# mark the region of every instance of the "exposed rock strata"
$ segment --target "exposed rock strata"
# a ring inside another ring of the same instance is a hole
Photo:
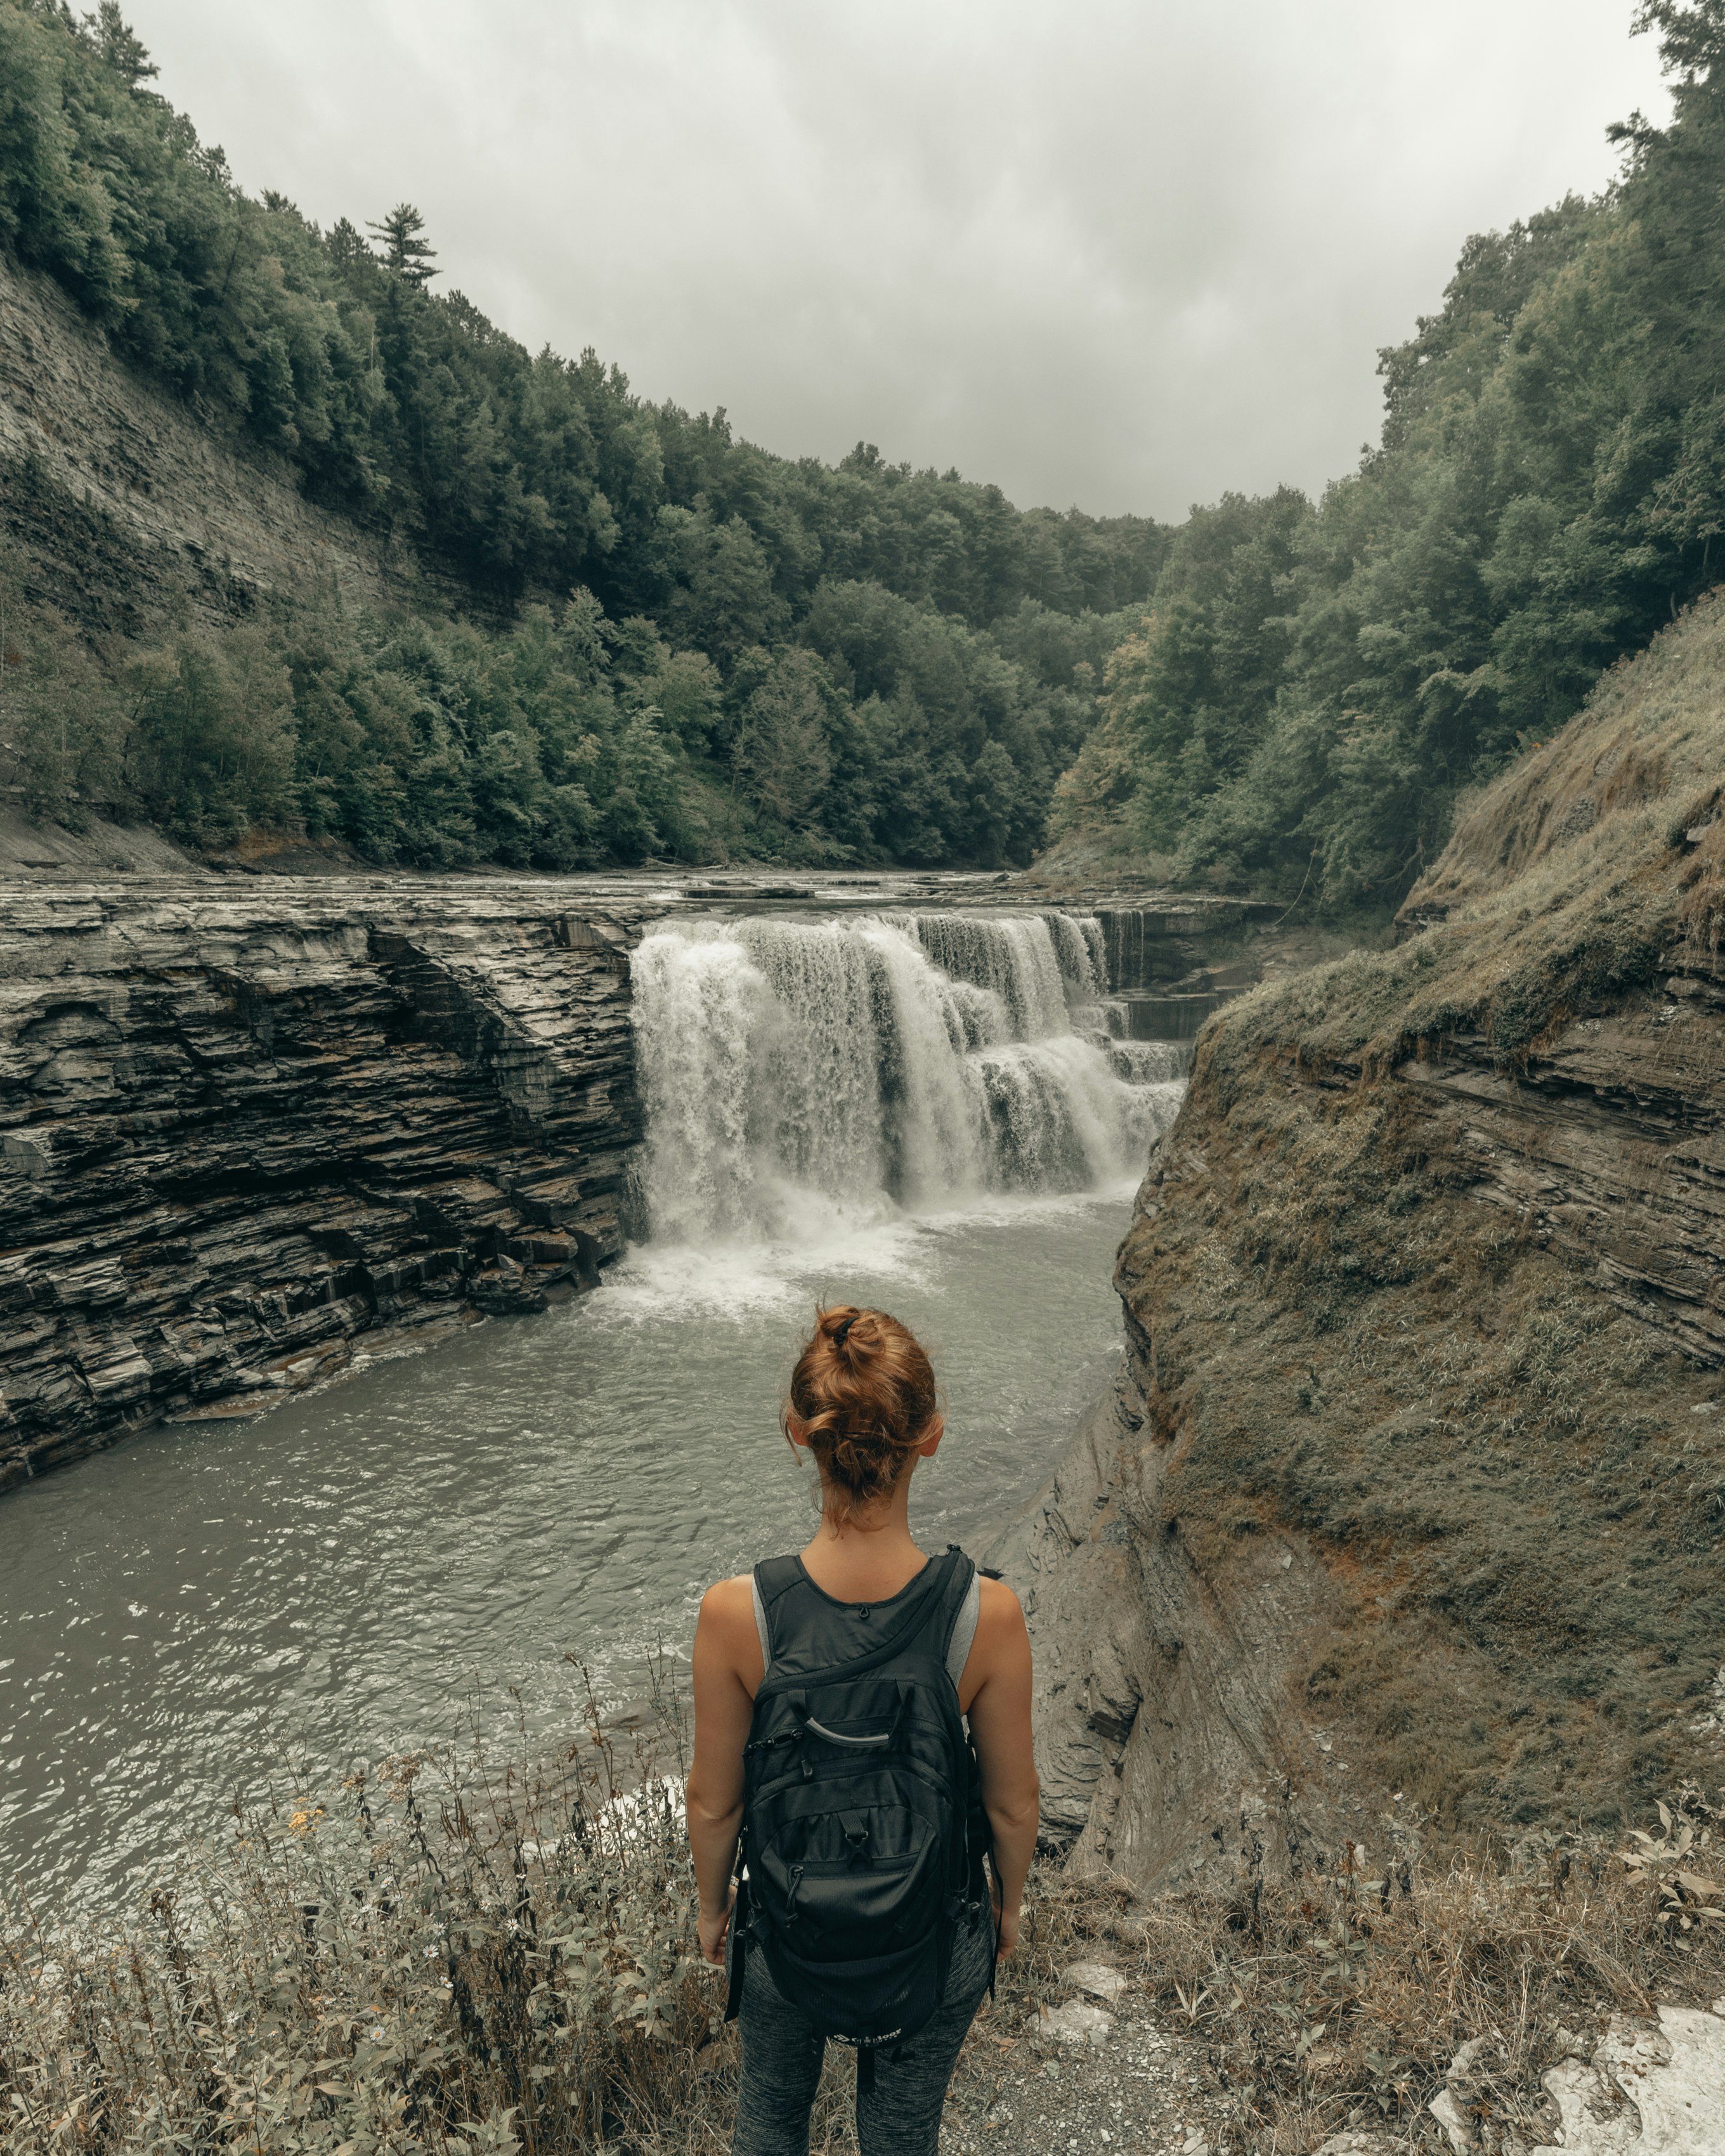
[[[1070,1839],[1076,1859],[1163,1881],[1301,1820],[1373,1840],[1399,1796],[1438,1827],[1635,1818],[1685,1774],[1725,1771],[1716,1699],[1725,1641],[1725,602],[1713,601],[1609,677],[1571,726],[1481,797],[1406,911],[1407,941],[1258,989],[1205,1029],[1181,1116],[1157,1152],[1119,1259],[1128,1353],[1119,1399],[1090,1424],[1018,1538],[1007,1568],[1031,1599],[1051,1833]]]
[[[246,605],[256,593],[326,588],[334,603],[367,604],[423,580],[410,552],[306,501],[288,464],[236,439],[225,443],[187,406],[115,361],[105,338],[49,279],[12,263],[0,249],[0,505],[7,532],[31,557],[39,592],[88,628],[138,634],[189,597],[193,605],[218,619]]]
[[[1311,1808],[1297,1826],[1284,1802],[1305,1754],[1322,1766],[1291,1702],[1291,1679],[1303,1671],[1332,1603],[1325,1574],[1299,1537],[1266,1537],[1224,1582],[1207,1579],[1160,1516],[1167,1450],[1146,1427],[1143,1396],[1132,1366],[1088,1411],[1051,1484],[989,1553],[1023,1599],[1036,1650],[1034,1717],[1045,1839],[1068,1852],[1075,1866],[1171,1884],[1232,1866],[1241,1855],[1285,1860],[1290,1835],[1318,1831],[1320,1815]]]
[[[1420,1089],[1435,1142],[1450,1149],[1475,1197],[1515,1223],[1518,1231],[1585,1270],[1602,1294],[1709,1367],[1725,1360],[1725,980],[1694,954],[1673,953],[1666,980],[1606,1014],[1563,1024],[1518,1072],[1500,1068],[1484,1039],[1452,1036],[1428,1057],[1409,1059],[1395,1073],[1398,1083]]]
[[[308,1382],[356,1336],[381,1326],[418,1326],[466,1309],[526,1311],[587,1284],[619,1250],[625,1153],[640,1135],[628,1002],[629,909],[577,909],[556,884],[415,883],[377,879],[311,882],[4,888],[0,909],[0,1486],[105,1443],[144,1419],[219,1408],[271,1387]]]

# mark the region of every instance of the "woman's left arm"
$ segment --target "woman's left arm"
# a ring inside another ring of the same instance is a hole
[[[764,1672],[754,1616],[751,1578],[747,1575],[715,1584],[702,1599],[693,1647],[693,1687],[696,1723],[694,1756],[685,1789],[686,1820],[699,1897],[698,1927],[701,1953],[711,1963],[721,1964],[734,1892],[732,1882],[743,1810],[744,1749],[752,1716],[753,1697],[746,1676],[757,1686]]]

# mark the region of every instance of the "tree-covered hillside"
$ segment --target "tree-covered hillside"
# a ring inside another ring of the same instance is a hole
[[[1645,0],[1635,27],[1658,33],[1676,94],[1672,125],[1659,130],[1636,116],[1616,131],[1625,153],[1621,182],[1597,202],[1572,198],[1510,230],[1469,240],[1439,313],[1380,359],[1388,408],[1379,447],[1315,506],[1289,490],[1199,511],[1174,536],[1147,613],[1109,664],[1105,719],[1060,786],[1055,820],[1064,831],[1103,832],[1217,883],[1343,903],[1394,902],[1444,844],[1457,797],[1568,719],[1598,675],[1725,574],[1725,0]]]
[[[316,501],[408,541],[471,595],[471,620],[347,620],[311,598],[264,606],[227,636],[187,629],[145,651],[93,649],[35,603],[27,563],[0,562],[29,624],[5,660],[6,734],[37,813],[74,815],[90,798],[136,801],[190,838],[228,839],[250,822],[302,823],[380,860],[444,864],[485,857],[555,867],[667,852],[930,862],[1025,860],[1041,837],[1050,788],[1094,722],[1101,663],[1156,579],[1168,534],[1148,520],[1016,511],[997,488],[889,463],[864,444],[836,467],[778,458],[734,438],[725,417],[647,403],[593,355],[530,354],[455,292],[437,290],[434,249],[408,204],[362,233],[346,219],[325,233],[276,194],[254,201],[150,85],[156,70],[112,0],[81,18],[59,0],[0,0],[0,247],[59,282],[125,360],[187,398],[209,421],[281,454]]]

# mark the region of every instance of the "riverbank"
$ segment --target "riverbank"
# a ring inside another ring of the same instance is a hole
[[[17,2156],[139,2149],[165,2131],[193,2153],[233,2146],[324,2156],[357,2146],[533,2151],[533,2156],[722,2156],[734,2102],[737,2056],[716,1976],[697,1960],[676,1780],[685,1710],[660,1690],[634,1773],[597,1722],[551,1761],[448,1750],[356,1768],[344,1784],[254,1809],[130,1909],[54,1936],[13,1905],[0,1918],[0,2034]],[[1548,2143],[1569,2087],[1586,2088],[1640,2036],[1644,2073],[1666,2030],[1725,2032],[1725,1935],[1693,1919],[1680,1875],[1722,1820],[1688,1798],[1668,1831],[1632,1845],[1630,1865],[1597,1836],[1536,1837],[1486,1859],[1447,1863],[1423,1854],[1416,1823],[1398,1820],[1376,1871],[1308,1865],[1291,1878],[1250,1865],[1198,1891],[1140,1898],[1122,1883],[1038,1867],[1029,1892],[1024,1941],[968,2041],[950,2097],[942,2145],[1036,2156],[1070,2146],[1179,2148],[1210,2156],[1292,2156],[1353,2132],[1349,2156],[1441,2147],[1431,2107],[1448,2097],[1489,2148]],[[845,2151],[852,2061],[830,2060],[815,2124],[820,2146]]]

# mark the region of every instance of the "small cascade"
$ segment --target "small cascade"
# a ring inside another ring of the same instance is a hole
[[[639,1173],[649,1235],[659,1243],[811,1240],[836,1217],[945,1210],[1003,1193],[1043,1195],[1106,1188],[1139,1172],[1150,1141],[1172,1121],[1184,1081],[1181,1051],[1162,1044],[1131,1042],[1106,990],[1100,927],[1082,916],[904,912],[820,920],[749,918],[673,926],[646,937],[634,953],[633,1012],[648,1132]]]

